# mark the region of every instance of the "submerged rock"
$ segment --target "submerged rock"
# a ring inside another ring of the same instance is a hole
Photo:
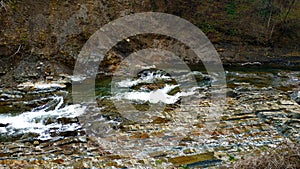
[[[296,91],[291,94],[291,98],[299,104],[300,104],[300,91]]]
[[[0,123],[0,127],[7,127],[9,124],[10,123]]]

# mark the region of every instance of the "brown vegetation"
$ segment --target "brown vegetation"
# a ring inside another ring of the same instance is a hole
[[[287,143],[285,144],[280,146],[274,149],[262,150],[260,150],[259,154],[252,154],[252,156],[238,161],[228,168],[239,169],[284,169],[282,168],[289,169],[299,169],[300,167],[300,144],[298,143]]]

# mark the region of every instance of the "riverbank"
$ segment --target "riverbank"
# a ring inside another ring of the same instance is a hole
[[[46,80],[46,78],[56,78],[61,74],[72,75],[76,59],[81,49],[93,33],[109,22],[126,15],[142,12],[163,12],[183,18],[195,25],[203,31],[218,51],[225,66],[256,65],[276,67],[284,69],[299,68],[299,13],[299,1],[287,2],[256,1],[234,2],[204,1],[198,2],[177,0],[171,3],[166,1],[155,1],[145,0],[137,2],[125,1],[107,1],[103,2],[95,1],[83,2],[79,1],[69,2],[45,1],[38,2],[28,1],[2,0],[0,10],[0,25],[2,25],[0,35],[0,86],[13,86],[29,80],[36,81]],[[149,47],[156,47],[172,51],[188,64],[202,64],[185,45],[169,37],[148,34],[129,38],[129,42],[124,40],[116,45],[105,57],[110,57],[102,65],[103,70],[107,71],[121,60],[128,56],[131,52]]]

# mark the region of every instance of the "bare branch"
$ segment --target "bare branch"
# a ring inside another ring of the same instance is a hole
[[[6,8],[9,8],[7,4],[2,0],[0,2],[1,7],[0,8],[1,10],[3,7],[6,12],[9,10]]]
[[[14,54],[9,57],[11,57],[15,56],[18,52],[19,54],[20,48],[21,50],[22,45],[19,45],[18,49],[17,50]]]

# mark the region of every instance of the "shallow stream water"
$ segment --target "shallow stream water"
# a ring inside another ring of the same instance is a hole
[[[217,126],[214,130],[206,130],[206,122],[208,118],[208,109],[212,106],[211,97],[211,84],[215,77],[208,76],[205,71],[195,70],[187,74],[197,79],[197,86],[191,87],[184,91],[179,87],[181,87],[171,75],[163,71],[151,69],[142,72],[133,79],[124,79],[115,83],[118,90],[111,92],[111,76],[102,76],[96,81],[95,90],[97,105],[79,104],[72,104],[71,88],[70,84],[46,85],[28,89],[21,88],[11,89],[0,89],[0,132],[2,141],[29,140],[51,141],[71,136],[89,135],[100,138],[102,146],[113,153],[125,153],[143,157],[158,151],[169,151],[177,156],[184,155],[189,148],[191,154],[198,152],[216,151],[223,151],[234,154],[238,154],[254,147],[265,146],[274,147],[285,140],[300,141],[300,71],[293,70],[236,68],[226,71],[227,88],[225,92],[227,96],[225,108],[216,113],[220,116],[213,124]],[[197,97],[196,102],[185,103],[181,100],[187,97]],[[183,79],[188,75],[183,73],[179,78]],[[138,117],[131,114],[142,112]],[[196,115],[190,117],[191,111]],[[132,153],[132,149],[140,150]],[[117,104],[124,105],[121,109]],[[133,106],[127,108],[128,103]],[[135,111],[129,111],[131,107]]]

